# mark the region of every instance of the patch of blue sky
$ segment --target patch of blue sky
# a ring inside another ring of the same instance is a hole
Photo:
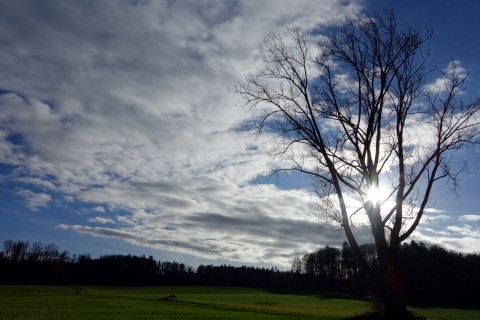
[[[259,176],[250,182],[253,184],[272,184],[276,185],[279,189],[286,190],[304,189],[309,191],[313,191],[313,183],[312,179],[308,176],[298,171],[292,170],[287,172],[282,172],[264,176]]]

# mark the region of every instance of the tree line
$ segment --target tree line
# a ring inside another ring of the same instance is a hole
[[[201,265],[195,268],[180,262],[155,260],[153,256],[119,255],[104,255],[94,259],[88,254],[77,254],[71,255],[67,250],[62,250],[54,244],[44,244],[40,242],[18,241],[6,240],[3,244],[3,249],[0,253],[0,284],[85,285],[203,285],[226,286],[275,287],[288,287],[284,280],[290,272],[281,271],[274,267],[270,268],[263,268],[247,266],[236,267],[228,265],[215,266],[211,265]]]
[[[428,304],[451,305],[460,305],[479,308],[478,293],[480,286],[480,254],[465,254],[445,249],[437,245],[427,246],[422,243],[412,242],[401,245],[399,253],[399,266],[403,272],[404,276],[401,280],[405,288],[404,294],[406,299],[413,302]],[[302,257],[294,257],[291,272],[303,275],[311,281],[316,286],[326,289],[359,294],[368,294],[370,282],[366,280],[359,262],[347,242],[344,242],[342,248],[338,248],[327,246],[315,252],[306,254]],[[380,272],[375,244],[364,244],[359,247],[366,261],[374,272]]]
[[[263,268],[247,266],[213,265],[201,265],[196,268],[177,262],[155,260],[152,256],[120,255],[106,255],[94,258],[87,254],[73,255],[53,244],[43,244],[39,242],[17,241],[8,240],[3,242],[3,250],[0,254],[0,284],[38,284],[71,285],[191,285],[218,286],[257,287],[275,289],[306,290],[328,290],[363,295],[371,294],[370,283],[364,275],[360,266],[347,242],[340,248],[327,246],[318,250],[293,259],[291,269],[286,271],[275,268]],[[480,286],[480,254],[463,254],[436,246],[428,247],[422,243],[412,242],[401,246],[401,266],[404,271],[405,295],[407,300],[419,303],[475,307],[480,308],[477,297]],[[375,246],[370,244],[361,246],[364,257],[374,270],[378,270]]]

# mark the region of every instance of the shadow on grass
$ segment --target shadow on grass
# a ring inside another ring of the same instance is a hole
[[[388,320],[392,319],[388,317],[383,314],[376,312],[369,312],[363,314],[357,315],[353,317],[349,317],[344,319],[345,320]],[[408,318],[404,320],[427,320],[427,318],[423,316],[416,315],[412,312],[408,312]]]
[[[322,300],[337,299],[351,299],[363,301],[369,301],[370,297],[354,295],[346,293],[342,293],[329,291],[321,291],[313,289],[262,289],[264,292],[273,294],[286,295],[311,296]]]

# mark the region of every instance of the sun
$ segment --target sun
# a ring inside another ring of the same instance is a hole
[[[378,205],[384,200],[386,200],[382,197],[384,196],[383,192],[379,188],[375,186],[372,186],[366,191],[364,200],[371,203],[375,206]]]

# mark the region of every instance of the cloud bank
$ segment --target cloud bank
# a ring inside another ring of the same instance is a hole
[[[257,262],[288,265],[292,257],[325,245],[343,242],[341,232],[323,229],[312,205],[313,195],[305,189],[283,190],[273,185],[252,184],[253,179],[269,173],[268,136],[259,138],[241,126],[251,115],[237,106],[237,98],[227,90],[262,62],[259,49],[263,39],[273,32],[280,32],[295,24],[305,29],[337,22],[337,17],[360,11],[361,1],[236,1],[126,1],[11,1],[4,4],[0,14],[0,124],[0,163],[8,166],[3,169],[3,183],[14,182],[23,186],[15,191],[31,210],[47,209],[52,203],[66,207],[73,202],[82,204],[81,216],[85,218],[81,224],[70,223],[68,210],[58,228],[97,236],[121,239],[138,245],[214,259],[226,259],[251,263]]]

